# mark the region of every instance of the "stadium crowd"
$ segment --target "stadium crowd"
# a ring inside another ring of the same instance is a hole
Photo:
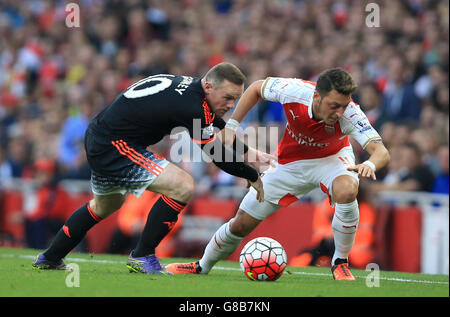
[[[80,10],[79,28],[67,23],[70,12],[66,12],[67,1],[26,0],[22,1],[5,0],[0,3],[0,190],[12,178],[31,179],[38,172],[52,173],[55,182],[61,179],[90,179],[90,174],[83,148],[84,132],[90,119],[121,91],[137,80],[158,73],[180,74],[200,77],[212,66],[223,61],[233,62],[247,75],[247,84],[269,76],[292,77],[314,80],[323,69],[340,66],[351,72],[359,86],[353,98],[363,109],[391,152],[390,167],[378,172],[378,182],[371,184],[371,191],[399,190],[449,193],[448,159],[449,153],[449,1],[428,0],[370,1],[379,5],[379,28],[366,25],[367,12],[364,8],[369,1],[349,0],[332,1],[328,0],[137,0],[123,1],[81,0],[77,2]],[[182,162],[183,167],[196,178],[199,195],[211,194],[216,187],[235,185],[239,180],[233,179],[210,164]],[[244,126],[275,126],[283,134],[285,121],[282,109],[278,104],[263,101],[246,117]],[[167,139],[151,148],[169,159],[171,141]],[[367,155],[358,145],[354,144],[358,162],[364,161]],[[50,203],[56,201],[51,196],[44,201]]]

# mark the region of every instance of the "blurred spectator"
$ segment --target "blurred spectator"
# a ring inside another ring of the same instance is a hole
[[[25,230],[27,247],[31,248],[42,249],[48,247],[48,241],[61,227],[68,216],[67,209],[68,196],[63,187],[58,184],[58,180],[56,172],[56,164],[52,160],[43,158],[34,162],[34,178],[36,181],[36,190],[30,193],[31,196],[25,196]]]
[[[448,115],[449,113],[449,105],[450,101],[449,94],[449,83],[447,79],[447,82],[443,82],[439,84],[436,88],[435,93],[433,96],[433,99],[435,103],[435,107],[444,114]]]
[[[1,148],[0,149],[0,190],[11,180],[13,175],[13,171],[12,166],[10,162],[6,160],[6,155],[5,151]]]
[[[12,167],[12,176],[17,178],[23,177],[28,178],[30,175],[30,147],[26,139],[19,137],[15,137],[17,138],[11,139],[8,145],[8,158],[10,163]]]
[[[413,143],[407,143],[398,146],[395,150],[391,148],[391,160],[389,164],[389,174],[384,178],[383,182],[378,182],[371,184],[371,190],[378,191],[431,191],[434,181],[434,176],[428,167],[423,163],[422,154],[418,146]]]
[[[294,77],[313,80],[327,67],[344,67],[352,73],[360,87],[354,96],[392,151],[404,143],[415,142],[420,148],[423,162],[438,174],[437,144],[448,145],[448,121],[449,91],[448,86],[449,36],[449,1],[378,1],[383,9],[379,28],[366,27],[364,2],[356,0],[330,1],[215,0],[203,1],[154,0],[142,1],[83,1],[79,2],[81,18],[79,29],[65,26],[65,2],[36,0],[32,1],[0,1],[0,142],[3,151],[2,172],[20,178],[31,178],[31,164],[37,157],[46,156],[56,160],[64,178],[89,178],[82,146],[83,133],[87,122],[121,91],[137,80],[158,73],[188,74],[200,77],[210,65],[226,59],[242,69],[250,82],[270,76]],[[285,116],[279,104],[262,101],[244,118],[243,127],[284,125]],[[195,169],[197,180],[201,179],[199,194],[211,193],[208,183],[227,187],[230,180],[216,175],[203,164],[183,163],[185,167]],[[401,165],[398,170],[386,171],[387,180],[393,180],[402,169]],[[159,153],[170,153],[170,142],[162,142]],[[270,135],[267,140],[275,140],[280,135]]]
[[[422,160],[424,164],[428,167],[435,177],[440,171],[440,166],[439,160],[437,157],[437,153],[440,145],[438,132],[432,129],[416,129],[411,133],[410,140],[417,145],[420,150],[422,156]]]
[[[436,193],[449,194],[449,145],[444,145],[439,148],[438,155],[440,166],[440,171],[433,185],[432,192]]]
[[[407,167],[403,165],[401,146],[391,146],[389,152],[390,150],[390,160],[388,166],[387,172],[384,176],[382,180],[378,179],[378,182],[382,182],[383,186],[393,186],[397,184],[407,175],[408,171]],[[372,184],[372,189],[376,189],[376,187],[380,185]]]
[[[90,179],[90,169],[84,151],[84,135],[88,125],[94,114],[96,108],[94,104],[95,100],[92,96],[87,97],[79,97],[78,104],[73,105],[73,109],[79,108],[79,110],[77,109],[75,114],[68,117],[63,124],[59,144],[59,162],[62,169],[62,173],[64,178],[86,179]],[[79,90],[78,94],[84,94],[80,87],[75,87],[71,92]]]
[[[398,123],[392,122],[387,122],[382,126],[381,131],[381,135],[383,139],[383,142],[389,146],[395,146],[404,144],[410,142],[411,134],[417,126],[407,122]]]
[[[366,115],[372,125],[374,125],[377,121],[380,116],[380,105],[381,95],[377,88],[375,84],[370,84],[368,83],[361,86],[359,90],[360,92],[360,99],[358,102],[363,108]]]
[[[209,195],[213,195],[215,190],[219,187],[233,186],[235,184],[236,178],[224,172],[220,169],[213,163],[208,163],[205,167],[205,173],[201,179],[200,179],[196,185],[196,194],[200,196]]]
[[[417,96],[411,83],[407,75],[405,61],[399,54],[390,58],[388,62],[388,72],[387,81],[383,93],[381,108],[381,113],[376,125],[379,125],[387,121],[395,121],[400,122],[410,120],[418,122],[420,117],[421,105],[420,100]]]

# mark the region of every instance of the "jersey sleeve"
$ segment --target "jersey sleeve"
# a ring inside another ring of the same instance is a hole
[[[312,84],[295,78],[267,77],[263,83],[261,89],[261,95],[263,99],[276,102],[280,102],[282,104],[297,102],[298,103],[309,103],[311,99],[314,92],[315,88]]]
[[[351,101],[345,111],[343,116],[340,120],[341,129],[344,134],[352,136],[360,145],[364,148],[371,142],[375,140],[381,140],[381,138],[377,131],[372,127],[367,117],[360,108],[357,104]]]

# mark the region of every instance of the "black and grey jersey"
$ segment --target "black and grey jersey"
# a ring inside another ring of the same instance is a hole
[[[201,79],[185,76],[177,76],[165,74],[161,74],[144,78],[132,85],[121,93],[101,112],[94,118],[89,127],[95,131],[122,139],[133,145],[146,146],[157,143],[165,136],[170,134],[174,128],[183,127],[188,130],[192,138],[198,141],[208,139],[213,136],[213,125],[221,129],[226,125],[222,118],[217,118],[208,105],[201,84]]]
[[[145,78],[132,85],[119,94],[110,104],[93,119],[88,128],[90,139],[89,145],[86,149],[89,161],[103,161],[102,156],[111,156],[111,143],[118,140],[133,148],[145,148],[158,142],[165,136],[171,134],[175,128],[183,127],[187,129],[193,141],[200,145],[211,156],[215,155],[214,148],[222,147],[220,159],[213,158],[214,163],[229,174],[255,181],[258,177],[256,170],[242,162],[234,160],[225,163],[224,157],[230,157],[229,150],[223,148],[220,141],[216,139],[215,128],[223,129],[225,125],[224,120],[216,116],[206,101],[200,78],[160,74]],[[218,146],[212,147],[203,147],[209,143]],[[236,153],[230,156],[236,157]]]

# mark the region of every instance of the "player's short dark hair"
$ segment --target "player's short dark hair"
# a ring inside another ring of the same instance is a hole
[[[357,86],[352,77],[347,71],[341,68],[334,68],[323,71],[319,76],[317,82],[316,89],[322,97],[326,96],[330,91],[335,90],[339,93],[348,96],[352,94],[357,88]]]
[[[240,69],[234,65],[228,62],[223,62],[218,64],[213,67],[207,72],[205,76],[205,81],[212,82],[215,87],[219,87],[225,79],[234,84],[238,85],[242,85],[246,80],[246,76],[242,73]]]

